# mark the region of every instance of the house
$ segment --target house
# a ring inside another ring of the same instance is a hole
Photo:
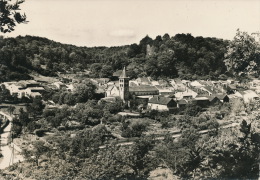
[[[151,84],[154,86],[160,85],[158,81],[151,81]]]
[[[112,96],[113,97],[120,96],[119,88],[115,85],[111,85],[113,86],[108,86],[107,91],[106,89],[105,96],[107,97],[111,97]]]
[[[131,86],[133,87],[129,87],[129,92],[131,95],[140,96],[158,95],[159,95],[159,91],[156,87],[152,86]]]
[[[5,88],[9,90],[11,95],[17,95],[18,98],[26,97],[32,97],[31,94],[32,90],[31,92],[31,89],[38,89],[35,91],[33,90],[33,92],[39,92],[39,93],[43,91],[44,91],[44,89],[43,87],[39,87],[40,84],[34,80],[22,80],[24,81],[12,82],[6,82],[2,84],[6,87]],[[39,94],[37,93],[33,93],[32,95],[34,96],[38,96]]]
[[[129,86],[139,86],[139,83],[137,81],[133,80],[129,80]]]
[[[200,88],[204,86],[203,84],[202,84],[198,81],[193,81],[189,84],[192,86],[196,88]]]
[[[156,85],[155,87],[159,90],[159,94],[162,95],[173,95],[174,93],[174,89],[169,87],[159,86],[161,85]]]
[[[23,86],[17,83],[13,84],[12,84],[6,87],[6,89],[8,89],[10,93],[10,95],[17,95],[18,98],[21,98],[25,96],[25,90],[24,92],[25,88]]]
[[[182,82],[185,86],[190,87],[191,83],[191,81],[187,80],[182,80]]]
[[[235,96],[241,98],[243,98],[245,94],[245,92],[243,91],[238,91],[234,93]]]
[[[210,104],[210,102],[208,98],[206,97],[197,97],[193,99],[192,98],[192,103],[199,106],[204,107],[208,107]]]
[[[177,101],[178,107],[178,108],[183,109],[189,104],[188,100],[184,99],[179,100]]]
[[[183,99],[190,99],[195,98],[198,94],[198,93],[190,89],[186,88],[186,90],[184,91],[175,93],[175,96],[178,100]]]
[[[215,95],[212,95],[206,98],[210,99],[209,100],[210,105],[222,104],[220,103],[222,103],[220,99]]]
[[[150,79],[147,77],[140,77],[135,80],[137,81],[139,85],[150,85],[151,83]]]
[[[233,84],[227,85],[227,89],[226,87],[227,90],[228,95],[229,94],[233,94],[237,92],[237,87]]]
[[[218,98],[222,103],[227,102],[229,102],[229,98],[228,95],[224,94],[217,94],[214,96],[218,97]]]
[[[179,85],[183,84],[181,80],[182,79],[176,78],[172,80],[171,83],[173,85]]]
[[[199,89],[208,94],[208,96],[210,96],[214,93],[214,89],[213,86],[204,86]]]
[[[45,91],[46,90],[42,87],[31,87],[27,88],[24,90],[25,94],[25,96],[31,98],[29,97],[33,97],[40,96],[41,98],[41,93]]]
[[[35,98],[36,97],[42,97],[41,93],[37,92],[31,92],[29,97]]]
[[[19,81],[19,83],[21,83],[26,87],[39,87],[40,85],[40,83],[34,80],[26,80],[24,81]]]
[[[247,90],[243,91],[238,91],[234,94],[235,96],[243,99],[245,103],[248,103],[252,101],[259,100],[259,97],[254,91],[250,90]]]
[[[165,80],[159,80],[158,82],[160,86],[165,87],[172,87],[172,85],[168,82]]]
[[[243,97],[245,103],[248,103],[252,101],[259,100],[259,96],[253,91],[251,90],[247,90],[243,92],[245,93]]]
[[[176,107],[177,109],[177,102],[175,101],[171,98],[160,96],[155,96],[149,100],[148,103],[148,108],[152,110],[165,111],[171,111],[175,109]]]
[[[51,85],[54,85],[56,89],[64,89],[68,87],[63,83],[59,81],[60,82],[55,82]]]

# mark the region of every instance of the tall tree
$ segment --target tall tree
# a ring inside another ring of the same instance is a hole
[[[249,35],[245,32],[241,32],[238,28],[236,35],[233,40],[229,43],[228,49],[225,55],[225,59],[224,61],[228,71],[232,73],[234,75],[249,74],[256,73],[257,67],[260,63],[260,53],[259,48],[254,38]]]
[[[76,89],[75,94],[77,97],[77,102],[79,102],[79,103],[88,101],[89,99],[93,99],[95,94],[96,89],[97,87],[90,81],[86,81],[88,80],[84,81],[80,84],[77,85]]]
[[[4,33],[10,32],[14,31],[14,27],[15,27],[17,23],[25,23],[26,21],[26,15],[21,15],[20,10],[20,4],[21,4],[25,1],[23,0],[18,0],[14,3],[10,0],[1,0],[0,3],[0,31]]]

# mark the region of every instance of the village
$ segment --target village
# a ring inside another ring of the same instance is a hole
[[[149,77],[142,77],[135,79],[130,79],[127,76],[127,71],[125,68],[114,73],[111,81],[109,78],[86,78],[95,84],[97,88],[96,92],[104,97],[99,99],[108,102],[112,102],[119,98],[121,99],[130,106],[129,100],[134,99],[138,108],[142,110],[153,110],[174,112],[174,110],[183,108],[189,104],[194,104],[205,108],[215,104],[232,102],[235,99],[242,99],[246,103],[250,103],[259,100],[260,86],[260,80],[254,79],[248,82],[241,82],[230,79],[214,81],[208,80],[180,80],[182,79],[153,80]],[[75,78],[69,79],[67,74],[63,74],[58,78],[54,78],[52,83],[39,80],[26,80],[15,82],[5,82],[1,83],[1,87],[9,90],[11,96],[17,97],[18,99],[29,98],[42,97],[42,94],[47,90],[61,90],[70,92],[74,92],[75,86],[79,81]],[[53,108],[56,105],[51,101],[47,101],[44,103],[51,104]]]
[[[0,0],[0,179],[11,180],[169,180],[247,179],[259,180],[260,174],[259,166],[260,140],[260,50],[259,11],[259,1],[156,1],[148,0],[132,1],[128,0],[120,1],[48,1]]]

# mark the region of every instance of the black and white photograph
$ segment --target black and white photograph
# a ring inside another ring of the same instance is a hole
[[[0,180],[260,180],[260,0],[0,0]]]

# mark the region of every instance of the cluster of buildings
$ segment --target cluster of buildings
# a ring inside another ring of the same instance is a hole
[[[193,81],[177,79],[160,80],[156,81],[148,77],[141,77],[131,81],[127,74],[125,67],[118,76],[118,80],[114,81],[110,81],[108,78],[90,79],[98,88],[97,93],[103,94],[103,100],[109,102],[113,102],[116,98],[120,98],[130,106],[130,101],[135,102],[136,107],[143,109],[152,109],[160,111],[172,111],[177,109],[182,109],[189,104],[194,104],[203,107],[208,107],[220,103],[229,102],[237,98],[242,99],[246,104],[259,99],[260,87],[260,80],[255,79],[247,83],[242,83],[233,80],[219,81],[209,81],[197,80]],[[22,80],[24,81],[12,82],[5,82],[0,84],[10,91],[10,95],[15,95],[19,98],[27,97],[28,98],[39,96],[41,96],[45,89],[61,90],[61,89],[73,92],[75,89],[75,83],[81,83],[79,82],[67,83],[59,81],[52,83],[47,83],[44,85],[34,80]]]
[[[142,107],[149,109],[154,109],[160,111],[171,111],[177,108],[183,108],[189,104],[195,104],[202,107],[208,107],[220,103],[229,102],[234,99],[239,98],[243,99],[245,103],[248,103],[255,100],[259,100],[259,96],[256,92],[260,92],[260,80],[255,80],[247,84],[242,84],[237,81],[232,80],[222,81],[207,81],[197,80],[193,81],[177,79],[155,81],[150,78],[146,77],[139,78],[135,80],[131,80],[127,77],[125,67],[119,77],[118,82],[108,83],[107,87],[105,91],[105,96],[104,100],[111,100],[112,97],[120,97],[123,101],[127,103],[132,100],[135,100],[139,105],[142,104],[141,108]]]
[[[67,84],[60,81],[55,82],[50,84],[46,83],[42,84],[43,83],[33,80],[21,80],[23,81],[14,82],[16,81],[10,82],[4,82],[0,85],[5,87],[5,89],[9,90],[10,94],[10,95],[15,96],[20,99],[24,97],[27,98],[33,98],[38,97],[36,96],[42,97],[42,93],[48,89],[57,90],[61,90],[74,91],[74,87],[73,84]]]
[[[33,97],[33,98],[37,96],[41,96],[41,93],[46,90],[41,86],[40,87],[40,83],[34,80],[22,80],[24,81],[12,82],[5,82],[0,85],[3,86],[8,90],[9,90],[11,95],[14,96],[15,96],[16,94],[17,98],[21,98],[25,97],[29,98]]]

